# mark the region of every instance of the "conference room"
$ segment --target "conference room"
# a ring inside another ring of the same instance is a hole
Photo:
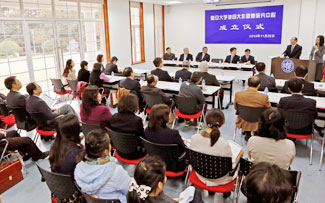
[[[324,159],[325,91],[324,37],[325,33],[324,15],[325,1],[320,0],[67,0],[0,0],[0,203],[112,202],[133,203],[155,202],[206,203],[220,202],[281,203],[293,202],[322,203],[325,196],[320,189],[325,187]]]

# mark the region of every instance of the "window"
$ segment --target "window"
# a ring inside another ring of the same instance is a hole
[[[24,14],[26,18],[51,18],[53,17],[52,6],[52,1],[50,0],[23,0],[24,10]]]
[[[165,49],[164,27],[164,6],[160,5],[154,5],[154,27],[155,51],[155,57],[162,57],[164,53]]]
[[[0,17],[20,17],[21,15],[19,0],[1,0],[0,3]]]
[[[130,19],[131,27],[130,25],[131,31],[131,44],[132,64],[134,64],[144,62],[145,62],[144,45],[144,38],[143,17],[143,3],[135,2],[130,2]]]

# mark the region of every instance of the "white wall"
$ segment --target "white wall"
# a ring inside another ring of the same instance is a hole
[[[298,43],[303,46],[303,51],[301,59],[307,59],[311,50],[312,45],[315,41],[315,37],[320,34],[325,34],[325,11],[325,0],[275,0],[274,2],[266,3],[244,4],[238,5],[220,6],[200,4],[194,4],[171,6],[167,6],[165,9],[165,27],[166,47],[170,46],[175,54],[177,55],[181,54],[184,47],[188,47],[193,55],[196,55],[205,45],[205,10],[210,10],[230,8],[237,8],[274,5],[284,5],[283,27],[282,34],[282,44],[207,44],[209,51],[213,58],[225,58],[226,55],[229,55],[229,51],[230,47],[235,46],[239,55],[243,55],[244,49],[250,48],[252,52],[251,54],[255,56],[256,60],[265,62],[269,69],[270,63],[270,56],[279,56],[284,51],[292,36],[298,36]]]
[[[119,60],[118,63],[119,68],[123,68],[131,65],[131,47],[130,28],[129,5],[129,0],[108,0],[108,12],[109,22],[110,40],[111,56],[117,56]],[[147,3],[143,3],[144,33],[145,57],[146,63],[136,64],[131,67],[142,68],[152,67],[152,62],[154,58],[154,27],[153,8],[153,4]]]

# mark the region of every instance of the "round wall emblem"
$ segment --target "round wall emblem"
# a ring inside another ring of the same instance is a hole
[[[281,65],[282,70],[287,73],[289,73],[293,71],[294,69],[294,63],[293,61],[289,59],[285,59],[285,61],[284,59]]]

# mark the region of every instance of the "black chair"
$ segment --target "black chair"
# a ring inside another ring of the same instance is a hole
[[[253,123],[257,123],[258,122],[260,117],[266,108],[264,107],[253,107],[245,106],[238,104],[236,104],[237,108],[237,110],[236,114],[241,117],[241,118],[247,122]],[[233,140],[235,140],[237,131],[237,126],[235,126],[235,132],[233,138]]]
[[[16,121],[16,125],[19,130],[24,130],[28,132],[33,130],[36,128],[36,124],[35,122],[30,115],[26,110],[25,108],[15,107],[13,108],[11,108],[11,109]]]
[[[5,103],[1,104],[0,105],[0,117],[1,123],[2,121],[5,125],[5,129],[7,129],[8,126],[12,126],[12,125],[16,124],[15,118],[14,116],[8,107]]]
[[[172,126],[172,130],[174,128],[176,121],[176,116],[177,116],[184,119],[198,119],[199,117],[198,126],[199,126],[203,118],[204,121],[204,111],[205,105],[203,105],[202,110],[201,109],[198,113],[198,104],[196,98],[192,97],[184,97],[176,95],[173,95],[173,100],[175,103],[177,108],[176,109],[175,115],[176,115]],[[198,130],[199,132],[199,127]]]
[[[102,128],[98,125],[93,124],[89,124],[82,122],[81,129],[85,137],[86,136],[87,136],[90,131],[97,129],[101,129]]]
[[[153,106],[157,104],[164,104],[164,102],[161,96],[162,95],[156,95],[142,94],[144,100],[146,104],[145,109],[146,113],[144,118],[142,119],[145,121],[148,114],[150,114],[150,111]]]
[[[106,128],[107,131],[111,139],[112,143],[116,150],[114,154],[115,157],[120,161],[124,163],[129,164],[135,165],[140,161],[144,158],[143,157],[134,160],[130,160],[122,157],[118,152],[125,154],[131,154],[139,152],[144,152],[144,150],[140,142],[136,136],[137,135],[116,132],[108,128]]]
[[[78,82],[77,80],[69,80],[67,79],[68,84],[71,89],[71,94],[73,97],[73,99],[71,100],[70,101],[70,105],[72,102],[72,100],[75,99],[75,98],[78,99],[78,100],[80,104],[81,94],[78,94],[77,90]]]
[[[181,162],[184,162],[186,155],[186,153],[180,154],[179,149],[177,144],[159,144],[151,142],[141,137],[142,143],[149,155],[155,155],[159,156],[163,159],[167,166],[171,165],[180,164],[184,164]],[[183,175],[187,170],[186,166],[185,170],[176,172],[167,170],[166,172],[166,176],[169,177],[179,177]]]
[[[36,162],[36,164],[41,174],[50,190],[57,199],[62,200],[68,199],[72,199],[75,194],[78,193],[77,189],[75,186],[73,179],[70,175],[65,175],[52,172],[50,172],[44,169]]]
[[[35,121],[37,126],[36,129],[36,134],[34,138],[34,142],[37,143],[39,136],[40,135],[45,137],[52,138],[55,133],[56,133],[54,125],[51,125],[50,126],[49,122],[53,122],[53,124],[55,119],[51,121],[47,120],[44,115],[43,113],[30,113],[30,115],[34,121]]]
[[[56,95],[56,98],[59,94],[60,96],[68,94],[72,91],[68,90],[65,90],[65,84],[64,86],[61,80],[62,79],[50,79],[54,89],[54,91]]]
[[[307,141],[310,137],[311,140],[310,157],[310,166],[312,163],[313,141],[313,133],[314,127],[315,113],[311,112],[299,112],[287,111],[281,110],[282,113],[286,121],[287,125],[287,136],[288,138],[297,139],[306,139],[306,144],[307,146]]]
[[[188,158],[190,166],[190,170],[188,170],[188,180],[193,184],[198,187],[211,192],[224,193],[229,193],[233,189],[236,182],[236,177],[234,180],[227,184],[216,186],[208,186],[200,180],[196,174],[197,173],[202,176],[209,179],[217,179],[222,177],[228,174],[233,177],[239,165],[239,160],[234,169],[232,167],[232,157],[219,157],[205,154],[192,150],[188,150]]]

